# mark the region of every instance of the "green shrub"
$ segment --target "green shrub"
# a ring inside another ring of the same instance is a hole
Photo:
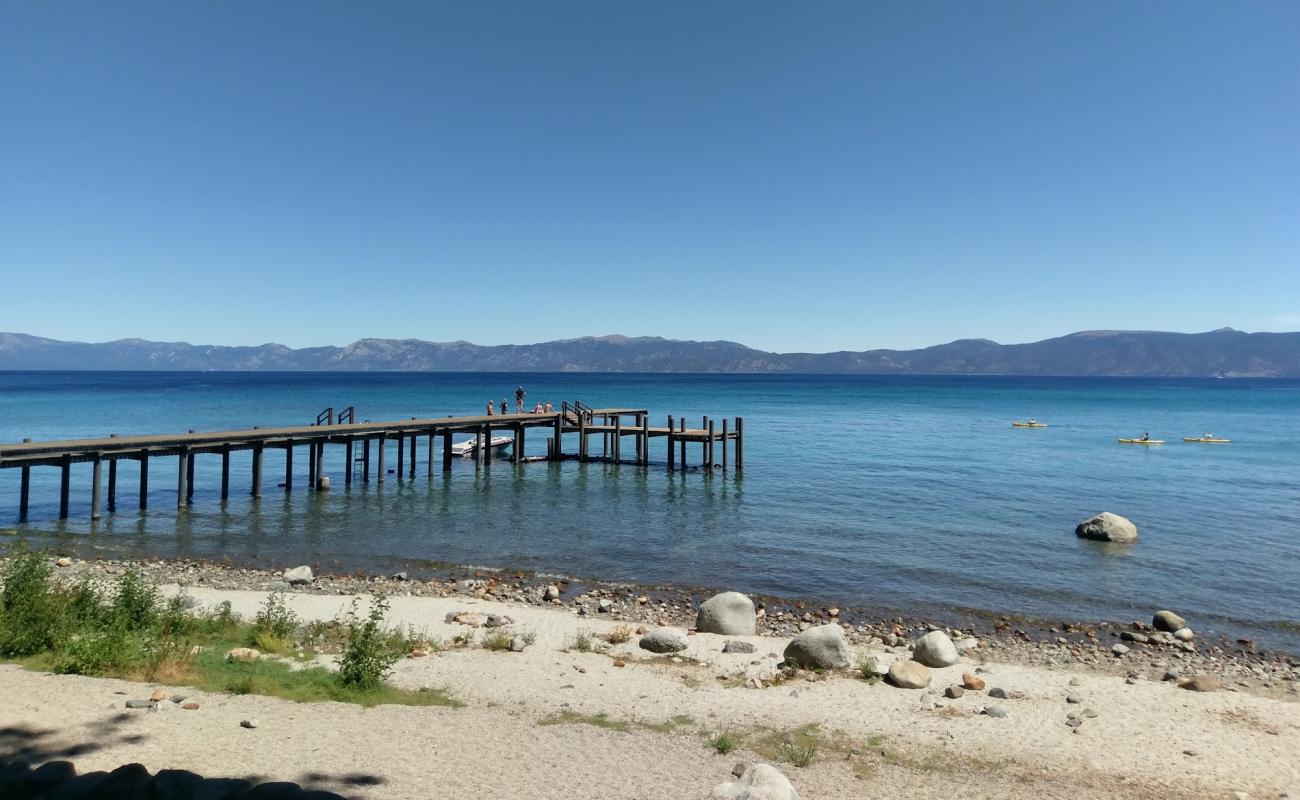
[[[497,628],[493,629],[484,629],[481,641],[484,648],[491,651],[501,651],[509,649],[512,638],[512,634],[503,628]]]
[[[720,755],[725,755],[733,751],[736,746],[735,740],[729,732],[725,731],[720,731],[710,736],[709,741],[710,746]]]
[[[347,622],[348,639],[340,659],[339,679],[345,687],[365,691],[379,688],[390,673],[392,665],[402,657],[403,653],[394,651],[387,646],[386,637],[382,624],[389,606],[387,597],[379,592],[373,598],[370,611],[364,622],[357,615],[358,602],[355,598]]]
[[[284,591],[278,590],[269,594],[257,614],[254,623],[254,628],[259,638],[268,637],[274,640],[288,640],[294,633],[299,623],[297,615],[287,606]]]
[[[882,680],[883,676],[879,669],[878,663],[875,658],[867,657],[858,662],[856,671],[860,679],[870,684],[874,684],[878,683]]]
[[[57,647],[64,624],[63,604],[52,589],[51,582],[52,567],[42,554],[26,550],[21,550],[11,556],[4,577],[4,588],[0,595],[0,609],[3,613],[4,624],[0,632],[0,655],[14,657],[33,655]]]
[[[114,622],[128,631],[135,632],[147,630],[156,623],[158,615],[158,596],[155,587],[146,582],[137,568],[132,566],[127,568],[118,582],[118,590],[113,602],[112,611]]]
[[[128,635],[122,628],[114,626],[98,631],[89,631],[72,635],[55,654],[52,667],[53,672],[63,674],[97,675],[127,669],[139,660],[141,652],[138,640]]]

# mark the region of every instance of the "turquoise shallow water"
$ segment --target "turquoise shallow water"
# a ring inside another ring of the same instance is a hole
[[[153,464],[151,507],[145,515],[135,509],[135,465],[121,465],[118,512],[92,529],[88,521],[89,465],[74,467],[73,520],[57,522],[57,470],[35,470],[29,532],[123,553],[196,556],[383,569],[426,560],[518,567],[620,580],[714,586],[891,609],[967,608],[1073,620],[1146,618],[1156,606],[1175,608],[1203,632],[1222,632],[1300,651],[1300,381],[857,376],[141,373],[0,373],[0,441],[307,423],[324,407],[354,404],[366,419],[470,413],[524,385],[530,402],[579,398],[592,405],[648,407],[657,423],[668,415],[746,417],[744,478],[665,473],[659,441],[649,469],[598,464],[497,464],[480,475],[466,462],[447,475],[342,488],[342,448],[326,456],[336,489],[326,494],[276,492],[283,461],[268,450],[265,496],[256,508],[247,498],[247,454],[236,455],[236,496],[221,505],[216,457],[199,457],[194,505],[180,516],[175,509],[173,467],[160,459]],[[1075,539],[1073,525],[1101,509],[1128,515],[1142,531],[1138,545],[1121,549]],[[0,470],[0,525],[16,519],[18,472]],[[1116,444],[1114,437],[1146,431],[1171,443],[1157,450]],[[1235,440],[1227,446],[1183,444],[1180,439],[1209,430]],[[1051,424],[1047,430],[1012,430],[1009,421],[1032,415]],[[305,486],[306,457],[299,451],[297,486]],[[546,441],[534,435],[528,452],[542,454]]]

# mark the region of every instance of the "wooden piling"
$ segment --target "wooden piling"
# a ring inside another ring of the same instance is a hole
[[[514,427],[514,442],[512,446],[512,463],[519,464],[523,461],[523,450],[525,445],[524,432],[524,428],[520,423],[516,423]]]
[[[194,481],[196,454],[190,453],[187,458],[186,469],[186,504],[188,505],[194,494]]]
[[[667,422],[667,467],[670,472],[675,471],[675,451],[674,446],[675,442],[674,429],[674,418],[669,414]]]
[[[743,418],[737,416],[735,419],[736,437],[735,446],[735,468],[737,472],[743,470]]]
[[[368,437],[363,440],[362,447],[362,482],[369,482],[371,473],[371,439]]]
[[[262,494],[262,482],[264,447],[259,444],[254,446],[252,453],[251,476],[251,482],[250,495],[254,498],[260,498]]]
[[[715,427],[714,423],[711,419],[707,425],[708,438],[705,444],[705,466],[711,473],[714,465],[714,441]]]
[[[141,450],[139,457],[140,466],[139,483],[139,499],[138,503],[140,510],[146,510],[148,503],[149,461],[148,450]]]
[[[721,466],[725,473],[728,466],[728,420],[724,417],[722,421],[722,434],[721,438],[722,458]]]
[[[230,476],[230,445],[227,444],[222,446],[221,457],[221,501],[227,500],[229,496]]]
[[[116,492],[117,462],[117,458],[110,458],[108,464],[107,510],[111,513],[116,511]]]
[[[21,468],[20,486],[19,517],[19,521],[25,521],[28,515],[30,491],[30,467],[25,466]]]
[[[453,453],[452,448],[453,442],[452,433],[448,430],[443,436],[442,468],[444,472],[450,472],[452,468]]]
[[[649,430],[648,415],[641,415],[641,434],[639,439],[640,445],[640,463],[644,466],[648,466],[649,462]]]
[[[435,451],[434,447],[435,437],[435,433],[431,432],[428,435],[426,451],[427,455],[426,459],[427,463],[427,477],[432,478],[434,474],[434,465],[435,461],[434,457]]]
[[[554,422],[553,443],[551,449],[551,458],[558,460],[562,458],[563,419],[561,414],[556,414]]]
[[[316,447],[314,442],[308,442],[309,450],[308,455],[309,457],[307,481],[309,490],[316,485],[317,471],[317,454]]]
[[[583,462],[587,461],[588,452],[588,448],[586,428],[586,420],[585,415],[579,412],[579,460]]]
[[[92,521],[100,519],[101,492],[101,474],[102,469],[101,456],[97,454],[93,457],[92,468],[91,516]]]
[[[177,508],[183,508],[187,505],[188,499],[188,483],[189,453],[187,448],[181,448],[178,454],[177,477]]]
[[[382,433],[378,436],[376,444],[377,448],[377,482],[383,483],[385,479],[385,462],[386,440],[386,435]]]
[[[284,488],[287,493],[292,491],[293,475],[292,471],[293,469],[294,447],[292,441],[288,441],[285,445],[285,465]]]
[[[351,484],[353,481],[353,474],[355,469],[354,442],[353,438],[349,437],[345,442],[345,458],[347,466],[344,477],[345,484]]]
[[[320,487],[321,477],[326,475],[324,458],[325,456],[325,446],[326,442],[323,440],[312,445],[317,449],[316,460],[316,473],[312,481],[310,489],[315,490]]]
[[[414,480],[417,466],[417,450],[418,434],[412,434],[410,438],[410,459],[408,475],[411,480]]]
[[[687,470],[687,443],[685,438],[686,424],[686,419],[682,418],[679,422],[681,435],[679,438],[679,450],[680,448],[679,459],[682,470]]]
[[[71,461],[71,455],[65,455],[62,460],[61,469],[60,506],[59,520],[67,519],[69,515],[70,481]]]
[[[612,450],[614,460],[617,464],[621,458],[621,448],[622,430],[621,415],[616,415],[614,423],[613,445]]]
[[[405,436],[400,434],[396,437],[397,441],[397,460],[395,476],[400,481],[404,473],[405,443]]]

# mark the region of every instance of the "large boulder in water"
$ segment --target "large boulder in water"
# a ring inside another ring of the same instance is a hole
[[[849,667],[851,654],[849,645],[839,625],[832,623],[810,628],[794,637],[784,651],[785,661],[809,668],[836,669]]]
[[[790,782],[779,770],[769,764],[760,763],[749,766],[735,782],[721,784],[714,789],[712,795],[713,800],[800,800],[799,796]]]
[[[941,668],[956,664],[959,658],[959,654],[957,648],[948,635],[941,631],[935,630],[926,634],[917,641],[913,650],[912,659],[928,667]]]
[[[1131,543],[1137,541],[1138,533],[1136,526],[1125,517],[1110,512],[1103,512],[1078,524],[1075,530],[1077,536],[1091,540],[1121,543]]]
[[[1159,610],[1154,614],[1152,623],[1154,628],[1158,630],[1174,633],[1187,627],[1184,618],[1173,612],[1168,610]]]
[[[731,591],[715,595],[702,603],[697,614],[696,629],[703,633],[712,633],[731,636],[738,635],[754,635],[756,631],[756,615],[754,605],[750,598],[738,592]]]

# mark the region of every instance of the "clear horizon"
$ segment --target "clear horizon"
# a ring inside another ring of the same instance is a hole
[[[317,346],[381,337],[513,345],[619,332],[693,340],[729,340],[774,353],[919,348],[968,337],[1018,344],[1091,329],[1284,331],[1300,329],[1300,225],[1300,4],[999,4],[986,7],[747,3],[626,5],[506,2],[488,7],[396,2],[373,8],[333,1],[175,5],[148,0],[127,4],[13,2],[0,5],[0,170],[0,270],[4,288],[0,328],[61,340],[145,339],[203,344]]]

